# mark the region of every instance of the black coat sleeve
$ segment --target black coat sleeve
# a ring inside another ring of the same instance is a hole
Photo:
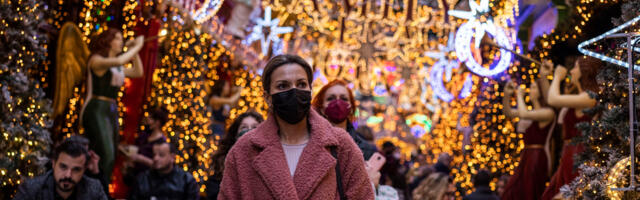
[[[189,176],[186,177],[185,191],[185,195],[186,195],[184,199],[189,200],[199,200],[200,196],[199,193],[199,185],[193,177]]]

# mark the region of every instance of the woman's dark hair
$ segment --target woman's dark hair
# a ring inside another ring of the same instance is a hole
[[[372,129],[369,127],[364,125],[360,125],[356,130],[356,132],[360,134],[360,136],[367,141],[372,142],[374,141],[374,137]]]
[[[262,83],[265,94],[270,95],[270,85],[272,81],[271,78],[272,73],[278,68],[284,65],[289,64],[297,64],[301,66],[305,71],[307,75],[308,80],[308,84],[311,85],[313,78],[313,74],[311,66],[302,58],[300,56],[288,54],[279,55],[274,57],[269,60],[264,69],[262,77]]]
[[[96,54],[101,56],[104,57],[108,57],[109,50],[111,49],[111,43],[114,39],[116,35],[116,34],[121,33],[120,29],[109,27],[108,29],[93,38],[89,44],[89,48],[92,56]]]
[[[473,183],[475,187],[482,186],[489,186],[489,185],[491,181],[491,174],[489,171],[482,169],[484,170],[479,170],[473,179]]]
[[[164,126],[168,120],[168,112],[165,108],[161,107],[157,108],[156,108],[149,112],[149,114],[151,118],[160,122],[160,127]]]
[[[219,145],[219,149],[216,151],[212,157],[213,162],[214,178],[221,180],[224,169],[224,164],[226,156],[230,149],[235,144],[237,140],[238,130],[241,123],[245,118],[249,117],[253,118],[260,123],[264,121],[263,117],[258,113],[254,111],[248,111],[239,115],[233,122],[228,129],[228,130],[221,140]]]
[[[603,62],[595,58],[591,57],[585,57],[581,57],[577,59],[580,69],[581,76],[580,74],[579,82],[583,90],[589,90],[593,92],[599,92],[597,81],[595,81],[598,73],[601,66],[603,66]]]

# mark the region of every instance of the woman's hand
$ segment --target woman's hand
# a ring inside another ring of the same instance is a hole
[[[556,78],[561,79],[565,78],[567,73],[567,69],[566,68],[562,66],[558,66],[555,70],[554,79]]]
[[[539,75],[544,78],[545,77],[549,75],[550,75],[553,70],[553,68],[554,64],[550,61],[548,60],[543,61],[544,64],[541,66]]]
[[[524,96],[524,89],[521,87],[517,87],[516,95],[520,97],[520,96]]]
[[[98,174],[99,172],[99,165],[98,165],[100,158],[93,150],[90,150],[89,153],[89,160],[87,163],[87,170],[91,172],[93,174]]]
[[[513,94],[515,87],[514,89],[515,85],[513,82],[510,81],[506,83],[504,91],[505,95],[503,96],[507,97],[511,96]]]

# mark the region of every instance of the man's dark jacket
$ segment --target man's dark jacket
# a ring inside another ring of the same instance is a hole
[[[55,182],[52,171],[49,171],[43,175],[39,176],[27,181],[18,187],[18,191],[13,200],[55,200]],[[96,200],[107,200],[107,197],[103,189],[101,184],[98,180],[84,176],[75,186],[75,191],[74,191],[76,199],[81,200],[89,199]]]
[[[160,174],[152,170],[148,170],[138,175],[131,193],[130,199],[134,200],[138,199],[142,199],[146,200],[154,197],[159,200],[170,199],[193,200],[199,199],[199,188],[198,184],[192,175],[175,166],[174,166],[172,171],[167,174]]]

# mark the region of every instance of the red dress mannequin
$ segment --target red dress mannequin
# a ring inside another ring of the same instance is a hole
[[[551,131],[555,125],[554,123],[550,123],[543,127],[541,127],[537,121],[523,120],[519,123],[528,123],[529,125],[524,134],[523,141],[524,139],[525,147],[521,152],[520,161],[518,166],[505,186],[505,191],[501,199],[504,200],[536,200],[540,198],[545,189],[545,183],[548,179],[549,169],[549,162],[545,148]]]
[[[591,120],[591,117],[586,114],[580,117],[577,116],[575,109],[571,108],[566,111],[566,115],[562,117],[563,121],[563,132],[564,146],[559,166],[552,178],[542,197],[543,200],[551,200],[559,191],[562,186],[571,182],[577,177],[578,173],[577,169],[574,169],[573,156],[583,151],[583,146],[579,144],[575,145],[570,144],[571,139],[582,134],[575,126],[581,122],[587,122]]]

